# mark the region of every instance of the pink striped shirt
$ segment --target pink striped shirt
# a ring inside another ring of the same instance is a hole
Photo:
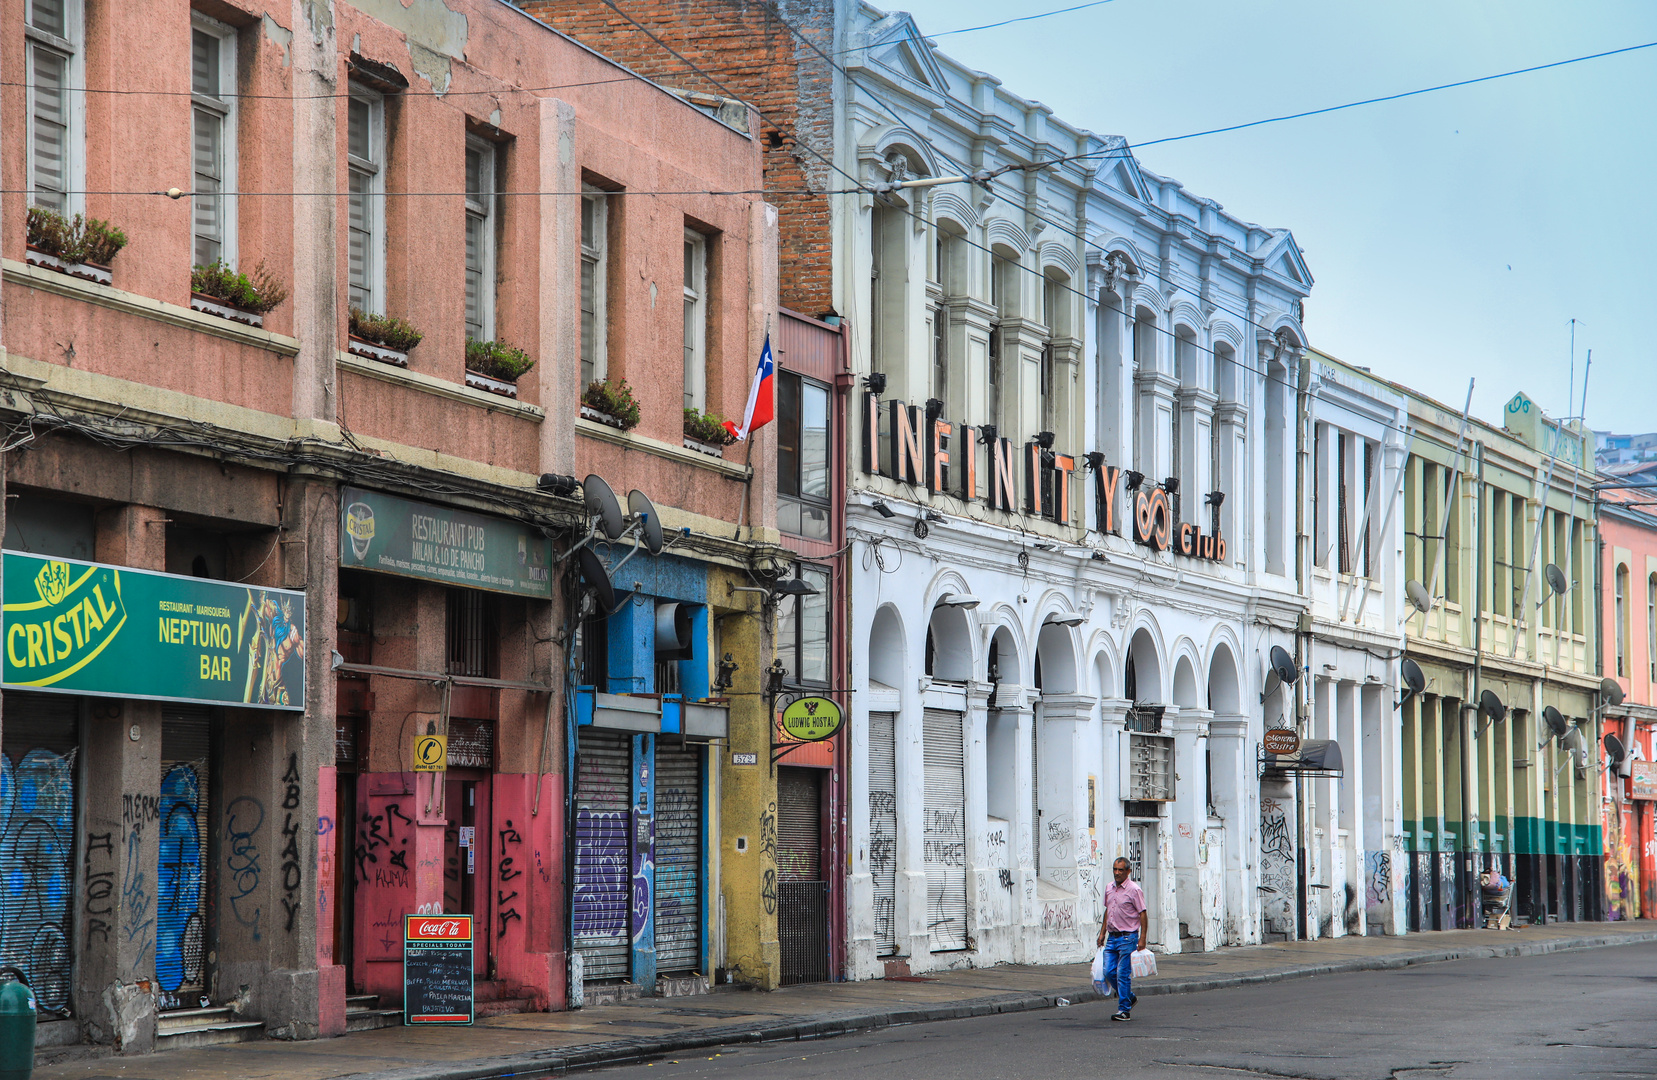
[[[1138,932],[1140,928],[1140,915],[1147,910],[1143,893],[1139,884],[1131,879],[1120,885],[1112,881],[1105,888],[1103,897],[1107,912],[1106,925],[1108,930],[1115,932],[1125,931]]]

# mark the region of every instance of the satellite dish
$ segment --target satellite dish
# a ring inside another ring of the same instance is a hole
[[[1435,607],[1435,599],[1422,583],[1414,579],[1409,579],[1406,583],[1406,591],[1408,602],[1418,611],[1424,614],[1429,612]]]
[[[1290,654],[1280,646],[1274,645],[1269,652],[1270,664],[1273,671],[1282,683],[1291,684],[1295,683],[1299,674],[1299,670]]]
[[[657,603],[655,614],[655,656],[657,660],[687,660],[693,657],[693,622],[690,605],[673,602]]]
[[[629,491],[628,504],[630,515],[639,523],[644,545],[651,555],[659,555],[663,548],[663,534],[659,517],[651,500],[640,491],[636,489]]]
[[[1281,687],[1282,681],[1275,670],[1268,670],[1265,677],[1264,686],[1261,696],[1261,704]]]
[[[1507,712],[1507,708],[1496,693],[1486,688],[1480,695],[1479,704],[1480,711],[1494,722],[1499,722],[1505,719]]]
[[[1604,736],[1603,743],[1607,755],[1613,767],[1623,760],[1626,753],[1624,746],[1615,734],[1608,733]]]
[[[1569,590],[1569,582],[1561,568],[1557,564],[1547,563],[1543,572],[1545,580],[1550,590],[1557,595],[1563,594]]]
[[[1574,753],[1585,750],[1585,742],[1582,736],[1580,729],[1571,724],[1561,739],[1561,745],[1566,751]]]
[[[1543,708],[1542,717],[1547,730],[1541,735],[1538,748],[1545,747],[1548,741],[1552,738],[1563,736],[1569,726],[1567,722],[1556,707],[1550,705]]]
[[[584,547],[577,550],[576,554],[577,564],[581,574],[586,580],[597,602],[599,611],[607,615],[615,606],[615,595],[609,574],[602,561],[590,547]]]
[[[589,474],[583,483],[585,508],[587,513],[596,519],[601,531],[610,541],[619,538],[623,531],[623,520],[619,504],[612,490],[606,481],[596,474]]]
[[[1400,663],[1400,677],[1404,687],[1403,692],[1396,707],[1400,707],[1424,690],[1426,682],[1424,674],[1418,663],[1411,658],[1406,657]]]
[[[1606,706],[1615,707],[1623,703],[1624,697],[1624,692],[1618,682],[1614,678],[1607,677],[1601,680],[1600,693]]]

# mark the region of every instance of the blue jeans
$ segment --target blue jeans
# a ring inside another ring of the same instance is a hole
[[[1113,934],[1107,937],[1105,971],[1107,983],[1114,982],[1120,1010],[1125,1012],[1130,1011],[1136,1000],[1131,990],[1132,974],[1131,954],[1136,950],[1139,939],[1138,931],[1121,934]]]

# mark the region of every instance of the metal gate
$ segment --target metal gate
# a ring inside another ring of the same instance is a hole
[[[821,770],[785,767],[779,770],[777,826],[778,932],[782,966],[781,981],[784,985],[828,981],[828,882],[822,878]]]
[[[576,794],[576,856],[572,916],[575,948],[583,955],[585,980],[626,979],[630,972],[629,902],[630,898],[630,811],[631,737],[624,733],[587,729],[579,731]]]
[[[672,747],[662,738],[656,741],[655,892],[654,922],[657,969],[660,973],[694,972],[702,970],[702,873],[703,843],[702,750],[700,746]]]
[[[40,1013],[58,1017],[70,1016],[73,979],[74,855],[76,811],[75,768],[79,698],[7,690],[4,701],[0,795],[0,965],[19,967],[34,991]],[[89,867],[84,889],[89,931],[101,919],[106,936],[116,927],[118,899],[112,866],[116,838],[105,833],[87,835],[88,848],[101,850],[100,871]]]
[[[897,828],[895,746],[895,715],[891,713],[871,713],[869,717],[869,860],[873,889],[874,936],[877,956],[889,956],[898,953],[895,916]]]
[[[955,951],[967,949],[963,725],[959,712],[928,709],[923,714],[924,794],[924,864],[927,882],[927,917],[931,952]]]
[[[1038,701],[1031,725],[1031,819],[1032,839],[1031,848],[1034,874],[1039,878],[1041,867],[1042,827],[1039,792],[1039,739],[1041,712],[1041,707]]]
[[[162,994],[160,1009],[199,1008],[205,987],[206,925],[210,830],[209,791],[211,710],[204,706],[166,705],[162,713],[161,787],[158,808],[160,843],[157,871],[155,966]]]

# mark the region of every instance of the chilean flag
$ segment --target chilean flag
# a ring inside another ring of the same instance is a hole
[[[723,425],[727,431],[739,441],[745,440],[748,434],[766,425],[774,419],[774,378],[775,366],[769,337],[767,333],[758,364],[755,377],[746,406],[743,423],[740,428],[732,421],[726,420]]]

